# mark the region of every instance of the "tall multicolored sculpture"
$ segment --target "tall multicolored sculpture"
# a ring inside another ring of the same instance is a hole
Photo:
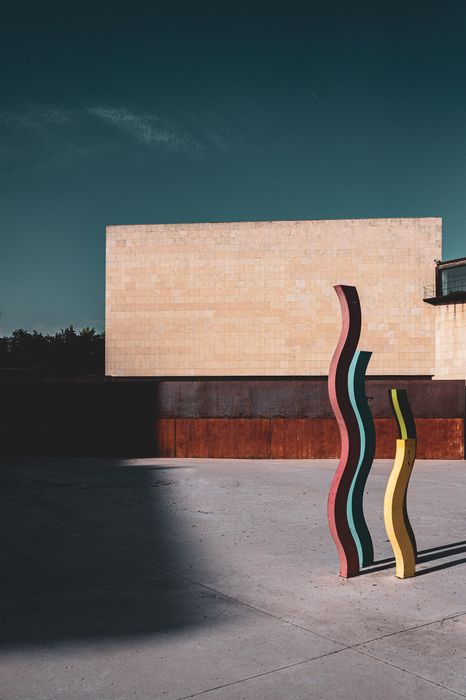
[[[389,396],[398,426],[399,438],[396,442],[396,453],[394,465],[387,484],[384,501],[384,515],[385,527],[394,552],[396,567],[396,577],[401,578],[413,577],[415,573],[417,549],[415,539],[407,513],[407,490],[414,463],[416,451],[416,431],[414,419],[410,408],[405,390],[390,389]]]
[[[350,381],[350,373],[361,331],[361,312],[359,299],[356,288],[352,286],[338,285],[334,287],[340,303],[342,314],[342,328],[339,340],[330,365],[328,384],[330,402],[338,423],[341,439],[341,453],[339,463],[331,484],[328,500],[328,517],[329,527],[336,546],[340,562],[340,576],[347,578],[359,574],[360,557],[353,532],[356,532],[355,521],[360,526],[360,520],[357,516],[350,525],[348,514],[349,495],[360,464],[362,444],[356,397],[359,374],[364,373],[369,358],[362,356],[353,367],[353,377]],[[359,488],[364,479],[360,478],[352,492],[351,503],[359,501]],[[353,389],[350,393],[350,383]]]
[[[375,427],[365,392],[365,375],[372,353],[357,350],[361,329],[361,309],[356,287],[337,284],[335,288],[340,303],[342,314],[342,327],[340,337],[330,365],[328,384],[330,402],[338,424],[341,440],[341,451],[339,463],[331,484],[328,499],[328,518],[330,530],[338,552],[340,563],[340,575],[346,578],[357,575],[361,569],[374,563],[373,544],[364,515],[363,500],[365,485],[373,462],[375,451]],[[405,390],[390,389],[389,396],[398,426],[399,437],[396,442],[395,462],[387,484],[384,502],[384,517],[386,530],[395,555],[397,578],[406,578],[415,575],[417,551],[415,537],[407,514],[407,491],[416,453],[416,427]]]
[[[358,551],[360,568],[374,564],[374,553],[372,541],[363,511],[363,499],[366,482],[374,459],[376,439],[374,421],[368,403],[365,390],[365,380],[366,370],[372,354],[366,351],[357,351],[350,365],[349,378],[349,390],[350,400],[357,419],[360,439],[360,451],[358,465],[348,494],[347,515],[350,529]]]

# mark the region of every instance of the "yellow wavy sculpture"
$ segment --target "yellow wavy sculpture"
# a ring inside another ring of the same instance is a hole
[[[405,506],[407,490],[414,463],[416,451],[416,439],[410,438],[396,440],[396,453],[394,465],[387,484],[384,501],[384,515],[385,527],[394,552],[396,564],[396,576],[402,579],[414,576],[416,564],[416,553],[413,543],[413,539],[410,535],[410,527]]]

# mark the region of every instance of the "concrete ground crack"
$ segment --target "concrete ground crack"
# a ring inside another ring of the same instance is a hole
[[[360,646],[385,639],[389,637],[405,633],[426,627],[433,624],[440,623],[444,621],[456,618],[466,614],[466,611],[461,611],[445,616],[441,618],[432,620],[416,625],[406,628],[401,629],[397,631],[393,631],[383,635],[356,643],[356,644],[348,646],[348,648],[355,649]]]
[[[377,662],[381,663],[396,669],[402,672],[412,676],[429,683],[435,686],[452,693],[460,697],[466,697],[466,694],[461,693],[449,687],[418,674],[408,670],[400,667],[393,663],[378,658],[367,652],[357,649],[353,649],[353,650]]]
[[[205,689],[189,695],[185,695],[178,698],[175,700],[188,700],[191,698],[197,697],[203,694],[238,684],[244,682],[267,676],[277,672],[300,666],[304,664],[330,656],[334,655],[346,650],[346,648],[339,649],[329,652],[297,662],[256,674],[213,687]]]

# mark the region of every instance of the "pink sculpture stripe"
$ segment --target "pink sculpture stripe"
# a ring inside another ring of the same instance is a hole
[[[356,415],[350,399],[348,381],[351,362],[356,351],[361,331],[361,312],[359,299],[356,288],[352,286],[336,285],[334,288],[338,296],[342,313],[342,327],[340,337],[330,365],[328,384],[330,402],[338,424],[341,440],[341,451],[339,463],[331,484],[328,499],[328,520],[331,533],[336,546],[340,562],[340,576],[347,578],[359,574],[359,560],[357,548],[348,522],[347,509],[348,495],[358,464],[360,453],[360,433]]]

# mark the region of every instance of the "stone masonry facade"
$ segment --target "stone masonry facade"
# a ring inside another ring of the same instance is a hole
[[[436,313],[435,351],[436,355],[435,379],[466,379],[466,304],[462,303],[437,306]]]
[[[436,310],[422,301],[423,286],[435,283],[435,260],[441,258],[441,219],[433,218],[258,222],[107,226],[106,287],[106,374],[116,376],[326,376],[340,330],[340,311],[333,284],[357,285],[361,301],[364,322],[359,348],[373,351],[368,375],[434,375]]]

